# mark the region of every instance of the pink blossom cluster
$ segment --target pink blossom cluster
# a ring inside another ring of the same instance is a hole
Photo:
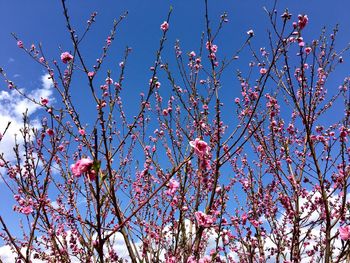
[[[339,228],[339,232],[340,238],[344,241],[349,241],[350,239],[350,225],[346,225],[348,226],[344,226]]]
[[[169,184],[168,182],[168,187],[169,189],[165,192],[166,194],[171,196],[175,194],[175,193],[179,187],[180,185],[178,181],[174,179],[170,179]]]
[[[192,148],[194,148],[195,153],[200,159],[204,159],[207,155],[209,155],[210,148],[207,143],[199,138],[197,138],[193,141],[190,141],[189,143]]]
[[[210,215],[208,215],[200,211],[196,211],[198,212],[195,212],[195,217],[197,222],[199,226],[206,227],[211,227],[215,221],[215,219]]]
[[[83,158],[79,160],[76,163],[71,165],[71,170],[74,176],[76,177],[80,177],[82,173],[87,173],[87,175],[90,180],[94,180],[96,175],[94,170],[91,169],[94,161],[89,158]]]
[[[304,29],[308,22],[308,16],[306,15],[299,15],[298,18],[298,25],[300,30]]]

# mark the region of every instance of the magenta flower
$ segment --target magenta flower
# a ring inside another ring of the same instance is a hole
[[[42,105],[47,105],[49,102],[48,98],[41,98],[41,101]]]
[[[212,225],[215,221],[215,219],[210,215],[208,215],[200,211],[196,211],[198,212],[195,212],[195,217],[199,226],[208,227],[212,226]]]
[[[210,150],[210,148],[206,142],[198,138],[196,138],[195,141],[190,141],[189,143],[191,147],[193,147],[195,152],[201,159],[205,157],[205,155],[208,155]]]
[[[74,176],[79,177],[80,177],[82,173],[84,173],[88,172],[91,168],[93,164],[93,162],[91,159],[87,158],[83,158],[79,160],[76,163],[71,165],[71,170]]]
[[[54,134],[54,133],[53,129],[49,128],[46,130],[46,132],[49,136],[53,136]]]
[[[306,47],[305,50],[305,52],[307,55],[311,53],[312,49],[311,47]]]
[[[308,21],[308,16],[306,15],[299,15],[298,18],[298,25],[300,30],[302,30],[307,25]]]
[[[350,240],[350,225],[346,225],[348,226],[340,227],[339,226],[339,231],[340,237],[343,241],[347,241]]]
[[[73,59],[73,56],[68,52],[63,52],[60,57],[61,57],[62,62],[65,64]]]
[[[163,32],[164,30],[164,32],[168,30],[169,26],[169,24],[165,21],[161,24],[160,28]]]
[[[86,134],[85,130],[83,129],[79,129],[79,134],[83,136]]]

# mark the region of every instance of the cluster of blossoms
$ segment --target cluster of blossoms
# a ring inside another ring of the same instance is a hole
[[[344,241],[350,241],[350,225],[346,225],[348,226],[344,226],[339,228],[339,232],[340,238]]]
[[[196,53],[193,51],[192,51],[188,54],[189,58],[189,62],[188,66],[192,69],[193,68],[197,73],[199,69],[202,68],[201,59],[202,58],[198,57],[196,59]]]
[[[217,60],[216,53],[218,49],[218,46],[208,41],[206,44],[206,49],[211,52],[210,53],[209,58],[213,61],[214,65],[214,66],[218,66],[219,64]]]
[[[195,154],[199,157],[200,161],[200,168],[204,170],[210,170],[211,168],[209,157],[210,153],[210,148],[206,142],[198,138],[197,137],[194,141],[190,141],[189,143],[192,148],[194,148],[194,150]]]
[[[308,16],[306,15],[299,15],[298,18],[298,24],[299,30],[300,30],[304,29],[308,22]]]
[[[198,212],[195,212],[195,217],[197,222],[199,226],[206,227],[211,227],[215,221],[215,218],[213,216],[209,215],[206,214],[200,211],[196,211]]]
[[[84,173],[86,173],[87,177],[92,181],[93,180],[95,180],[96,176],[96,174],[95,170],[92,169],[93,164],[93,160],[92,160],[89,158],[83,158],[79,160],[76,163],[71,165],[71,170],[73,174],[75,177],[79,177]]]
[[[27,200],[26,200],[22,198],[17,194],[15,195],[14,196],[15,200],[18,202],[19,206],[20,207],[16,206],[15,205],[14,210],[24,214],[27,216],[31,214],[34,210],[33,209],[34,203],[32,199],[30,198]]]
[[[168,189],[165,193],[168,195],[173,196],[179,187],[180,185],[178,181],[174,179],[171,179],[168,184]]]

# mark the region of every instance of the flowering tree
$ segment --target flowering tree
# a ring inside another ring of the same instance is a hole
[[[95,65],[89,65],[82,51],[83,41],[95,21],[96,13],[92,14],[84,32],[76,32],[71,22],[66,2],[61,0],[72,48],[61,53],[59,61],[51,61],[44,56],[43,47],[27,46],[15,35],[18,46],[46,70],[56,93],[63,103],[53,103],[46,97],[39,98],[28,95],[7,77],[3,68],[1,72],[8,86],[45,110],[40,125],[34,124],[25,113],[20,143],[16,144],[14,161],[0,154],[1,177],[14,196],[14,210],[20,219],[21,236],[15,236],[1,214],[1,236],[19,262],[291,262],[339,262],[350,261],[349,145],[349,78],[344,79],[337,91],[327,94],[327,80],[337,65],[343,62],[343,54],[347,49],[335,52],[336,28],[329,38],[324,31],[318,40],[308,39],[303,33],[308,24],[308,15],[293,16],[287,10],[280,14],[274,8],[267,12],[271,24],[270,49],[261,48],[258,52],[253,47],[254,32],[249,29],[245,43],[228,59],[220,59],[216,41],[221,29],[228,21],[227,13],[222,15],[216,29],[210,24],[208,4],[205,0],[205,28],[198,51],[182,52],[179,40],[175,44],[176,69],[172,67],[163,52],[171,25],[171,8],[165,21],[160,24],[160,41],[154,64],[150,69],[150,79],[139,99],[137,115],[133,116],[124,111],[122,98],[129,93],[123,89],[125,72],[131,48],[126,48],[117,72],[105,72],[101,70],[113,42],[118,27],[127,14],[116,20]],[[248,50],[252,55],[246,75],[238,70],[237,74],[242,96],[235,99],[236,113],[227,115],[222,101],[221,80],[228,66],[238,61],[240,53]],[[71,93],[72,81],[76,75],[81,75],[89,89],[93,105],[83,105],[94,110],[89,123],[84,123],[78,108],[79,102]],[[334,107],[340,108],[343,113],[329,121],[329,117]],[[9,125],[2,131],[2,137],[6,136]],[[171,92],[163,89],[165,85],[171,88]]]

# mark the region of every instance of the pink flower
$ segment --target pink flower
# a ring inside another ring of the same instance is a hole
[[[192,50],[189,54],[190,57],[195,57],[196,55],[197,54],[193,51]]]
[[[177,261],[175,256],[171,256],[173,257],[169,257],[166,259],[166,263],[175,263],[179,261]]]
[[[109,77],[107,77],[105,81],[106,85],[114,84],[113,83],[113,79],[112,79]]]
[[[50,128],[49,127],[46,131],[46,132],[49,136],[53,136],[54,135],[54,131]]]
[[[340,237],[343,241],[347,241],[350,240],[350,225],[346,225],[348,226],[340,227],[339,226],[339,231]]]
[[[89,78],[93,78],[95,74],[95,72],[91,71],[92,72],[88,72],[88,76]]]
[[[179,182],[174,179],[171,179],[169,182],[168,186],[169,188],[166,192],[167,195],[174,195],[177,190],[178,189],[180,184],[179,183]]]
[[[212,226],[212,225],[215,221],[215,219],[210,215],[208,215],[200,211],[196,211],[198,212],[195,212],[195,217],[199,226],[208,227]]]
[[[202,159],[204,160],[201,160],[200,164],[200,168],[204,170],[211,170],[211,165],[209,160]]]
[[[168,30],[169,26],[169,24],[165,21],[161,24],[160,28],[163,32],[164,30],[164,32]]]
[[[88,172],[91,168],[93,164],[93,162],[91,159],[87,158],[83,158],[79,160],[76,163],[71,165],[71,170],[74,176],[79,177],[80,177],[82,173]]]
[[[311,53],[312,49],[311,47],[306,47],[305,50],[305,52],[307,55]]]
[[[85,130],[83,129],[79,129],[79,134],[83,136],[86,134]]]
[[[73,56],[68,52],[63,52],[60,57],[61,57],[62,62],[65,64],[73,59]]]
[[[261,68],[260,70],[260,74],[264,75],[264,73],[265,75],[267,71],[266,68]]]
[[[299,15],[298,18],[298,25],[300,30],[302,30],[306,26],[308,22],[308,18],[307,15]]]
[[[47,105],[49,101],[47,98],[41,98],[41,102],[43,105]]]
[[[196,138],[195,141],[190,141],[189,143],[191,147],[193,147],[195,152],[201,159],[205,157],[204,156],[209,154],[210,148],[206,142],[198,138]]]
[[[33,212],[33,210],[31,206],[26,206],[22,208],[21,211],[23,214],[27,215],[27,216]]]
[[[214,53],[216,53],[218,49],[218,46],[216,45],[211,45],[211,51]]]
[[[44,57],[40,57],[39,59],[40,63],[44,63],[45,61]]]
[[[23,48],[23,42],[19,40],[18,42],[17,40],[17,44],[18,48]]]

